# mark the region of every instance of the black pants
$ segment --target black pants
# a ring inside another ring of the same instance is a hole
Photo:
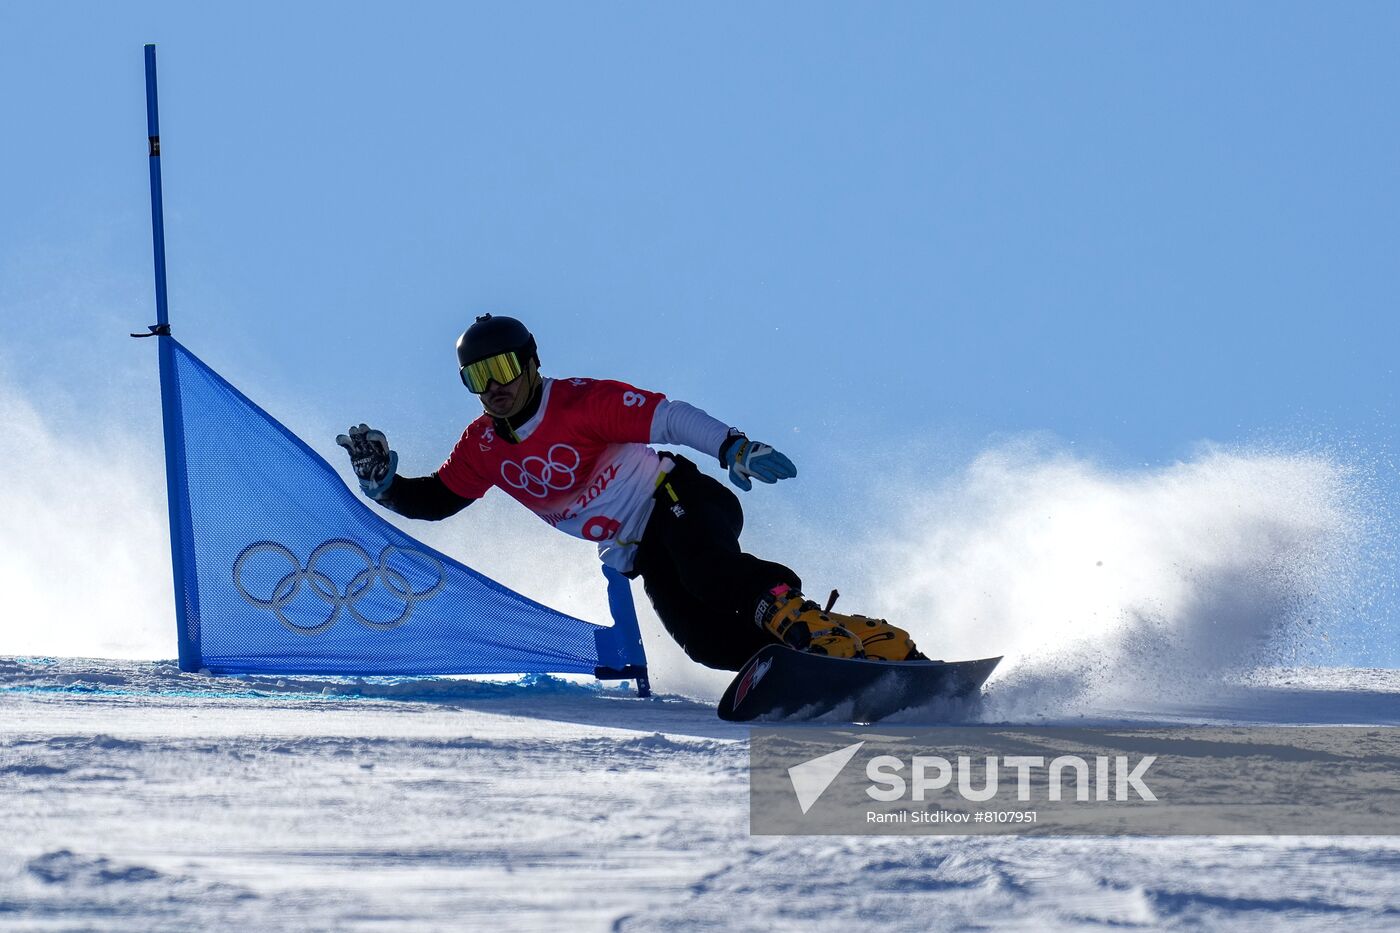
[[[715,669],[738,670],[753,653],[777,640],[758,626],[753,617],[760,597],[782,582],[800,590],[802,582],[790,568],[743,553],[738,542],[744,519],[738,498],[719,482],[704,474],[683,457],[667,455],[677,463],[656,494],[656,505],[645,529],[632,576],[641,576],[649,599],[668,632],[694,661]]]

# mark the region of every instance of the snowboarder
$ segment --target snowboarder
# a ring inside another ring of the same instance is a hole
[[[819,654],[892,660],[922,660],[907,632],[882,620],[833,613],[802,596],[800,579],[790,568],[743,552],[738,541],[744,519],[737,497],[681,455],[653,450],[648,444],[681,444],[717,457],[735,487],[749,491],[755,478],[768,484],[797,475],[789,458],[686,403],[616,381],[541,376],[535,338],[518,319],[485,314],[461,335],[456,346],[462,382],[480,399],[485,412],[468,426],[442,467],[426,477],[402,477],[396,471],[398,458],[383,433],[361,423],[336,439],[348,451],[363,493],[382,506],[409,518],[439,520],[456,514],[496,485],[560,531],[598,543],[601,561],[632,578],[639,577],[663,625],[693,660],[710,667],[737,671],[756,651],[776,642]]]

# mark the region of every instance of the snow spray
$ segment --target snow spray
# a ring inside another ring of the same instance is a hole
[[[983,451],[962,472],[931,488],[904,494],[903,520],[875,549],[895,586],[878,588],[872,609],[905,619],[918,606],[920,618],[909,621],[917,642],[940,657],[1007,656],[993,682],[991,714],[1009,717],[1070,714],[1087,705],[1150,708],[1156,700],[1193,696],[1262,665],[1325,662],[1329,627],[1343,606],[1354,606],[1368,534],[1361,504],[1365,482],[1357,472],[1324,455],[1204,449],[1196,458],[1153,469],[1116,470],[1030,441]]]

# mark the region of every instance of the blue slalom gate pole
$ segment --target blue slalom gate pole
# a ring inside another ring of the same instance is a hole
[[[620,679],[635,678],[639,697],[649,697],[651,693],[645,652],[629,581],[624,575],[608,566],[603,566],[603,574],[607,582],[607,593],[614,626],[597,634],[600,664],[595,673],[599,679]]]
[[[157,319],[157,327],[165,330],[169,327],[163,216],[163,210],[155,46],[148,44],[144,47],[149,151],[149,166],[151,195]]]
[[[179,387],[168,313],[155,46],[147,43],[144,48],[155,287],[157,323],[149,329],[159,342],[159,361],[168,502],[178,637],[179,666],[184,671],[197,671],[202,666],[199,639],[198,595],[193,574],[193,544],[184,449],[184,427],[179,400]]]

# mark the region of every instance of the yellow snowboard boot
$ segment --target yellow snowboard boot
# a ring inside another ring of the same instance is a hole
[[[928,660],[917,648],[908,632],[883,620],[859,615],[848,616],[834,613],[827,613],[833,621],[838,621],[860,639],[865,655],[870,659],[897,661],[914,660]]]
[[[826,615],[816,603],[805,599],[801,593],[785,584],[781,584],[768,593],[758,604],[755,621],[786,644],[798,650],[844,658],[864,657],[864,653],[859,638]]]
[[[896,661],[928,660],[916,647],[908,632],[883,620],[860,615],[846,615],[830,611],[840,593],[833,591],[824,610],[799,592],[784,585],[771,591],[768,611],[760,611],[760,623],[786,643],[800,649],[842,657],[865,657],[870,659]],[[856,645],[848,644],[853,637]]]

